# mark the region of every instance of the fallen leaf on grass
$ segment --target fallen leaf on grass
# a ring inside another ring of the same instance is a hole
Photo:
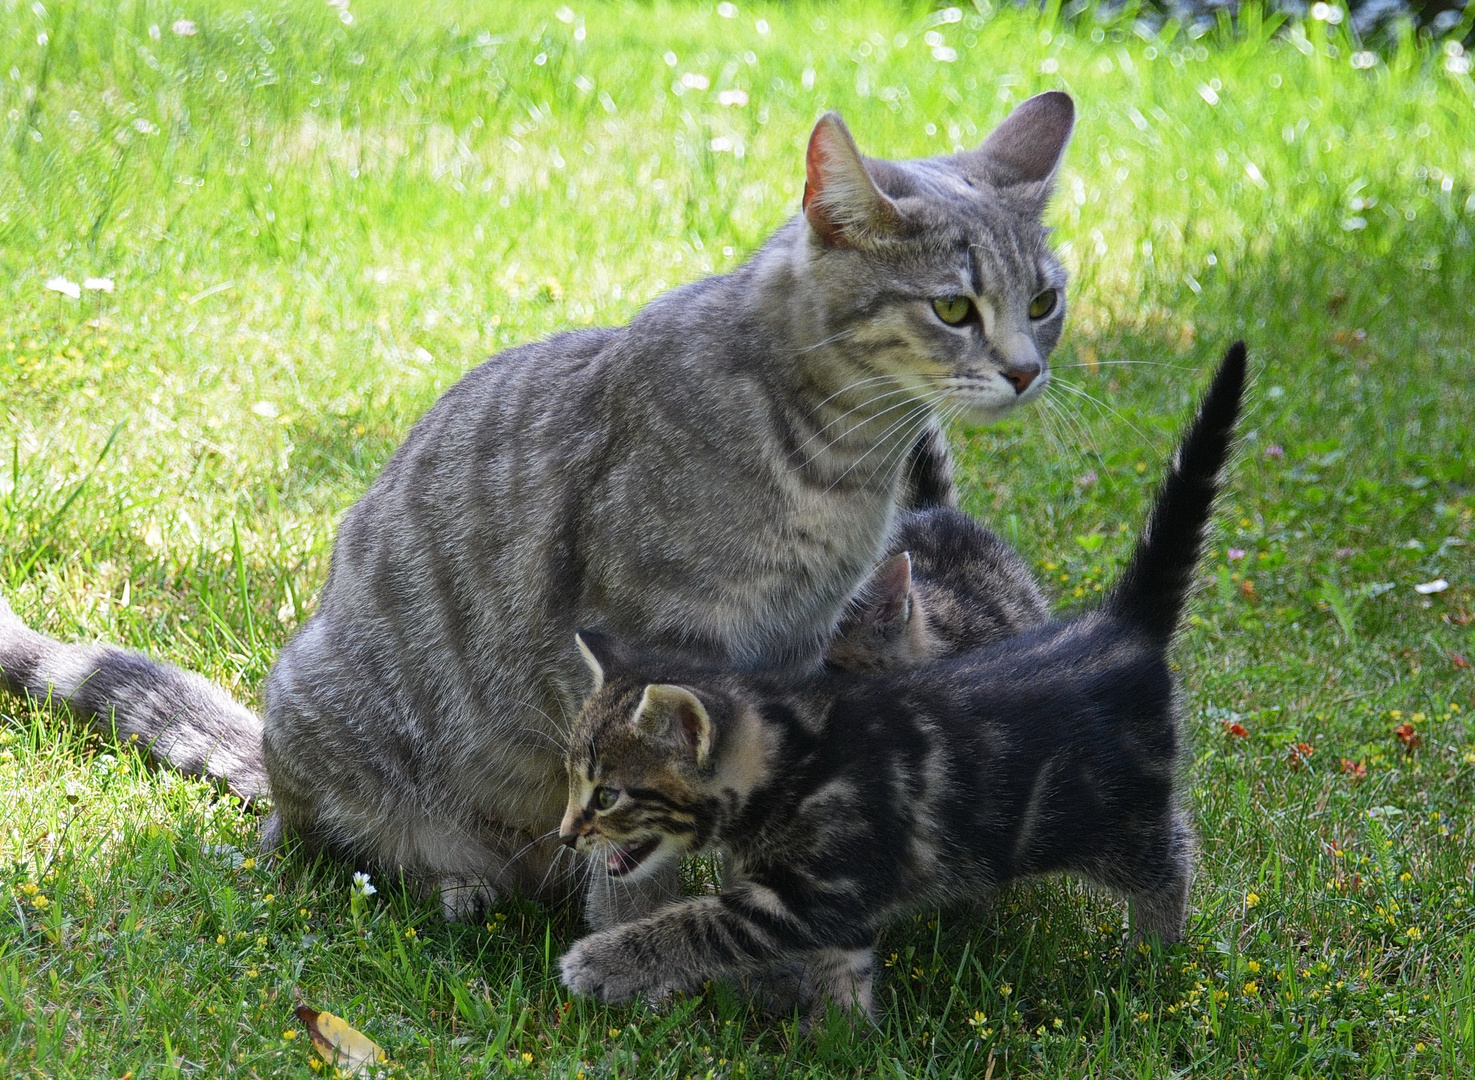
[[[1367,769],[1365,764],[1344,757],[1340,759],[1341,771],[1355,783],[1365,779],[1367,775]]]
[[[1467,669],[1470,665],[1469,659],[1457,652],[1450,652],[1450,658],[1456,669]]]
[[[1246,728],[1240,722],[1227,720],[1222,722],[1223,729],[1226,734],[1238,738],[1245,738],[1249,734]]]
[[[1420,745],[1422,741],[1421,735],[1415,731],[1413,724],[1405,721],[1394,728],[1393,733],[1410,753]]]
[[[299,1005],[294,1012],[306,1026],[315,1049],[322,1059],[350,1076],[368,1076],[374,1066],[387,1064],[388,1059],[382,1048],[338,1016],[325,1011],[316,1011],[305,1005]]]
[[[1287,760],[1288,766],[1294,771],[1299,770],[1309,759],[1314,753],[1314,748],[1310,743],[1298,742],[1290,749]]]

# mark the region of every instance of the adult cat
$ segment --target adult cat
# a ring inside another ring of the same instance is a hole
[[[59,645],[0,613],[0,666],[10,687],[59,698],[145,743],[171,766],[222,777],[241,794],[272,797],[267,843],[288,832],[306,843],[440,889],[446,914],[467,917],[504,888],[556,899],[573,886],[555,835],[564,799],[563,734],[587,687],[586,670],[570,646],[576,627],[597,624],[641,646],[739,670],[803,671],[817,663],[844,603],[881,554],[904,490],[946,489],[946,466],[906,460],[914,444],[938,445],[939,406],[991,420],[1040,395],[1063,319],[1065,277],[1039,220],[1074,123],[1071,98],[1055,91],[1022,102],[976,151],[903,163],[863,158],[838,115],[822,116],[808,142],[803,210],[737,270],[676,289],[647,305],[626,328],[577,331],[506,351],[470,372],[417,423],[367,494],[343,518],[317,611],[283,649],[267,680],[265,725],[207,682],[118,649]],[[596,874],[590,919],[606,925],[671,894],[674,870],[624,905]]]

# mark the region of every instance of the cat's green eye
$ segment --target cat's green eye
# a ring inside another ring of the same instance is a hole
[[[935,314],[946,324],[955,326],[963,323],[969,318],[973,311],[973,304],[969,298],[961,296],[951,296],[933,300],[932,304]]]
[[[610,809],[618,802],[620,794],[619,790],[603,786],[595,788],[591,801],[597,810],[606,811]]]
[[[1054,312],[1058,299],[1057,289],[1046,289],[1039,293],[1031,300],[1028,311],[1030,318],[1036,320],[1042,319]]]

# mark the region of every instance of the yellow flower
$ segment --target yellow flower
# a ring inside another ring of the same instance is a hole
[[[1251,960],[1246,963],[1246,969],[1252,974],[1256,974],[1261,970],[1261,966],[1258,961]]]
[[[1246,982],[1243,987],[1243,991],[1246,996],[1253,996],[1258,993],[1259,987],[1256,981],[1252,980]]]
[[[273,902],[275,898],[274,893],[266,893],[263,899],[265,903],[269,904]]]
[[[415,927],[408,927],[403,935],[408,939],[415,939],[417,936],[417,931]]]
[[[226,944],[226,938],[224,934],[219,934],[221,935],[217,935],[216,942],[218,945],[222,945]]]
[[[521,1055],[521,1060],[525,1066],[531,1065],[533,1063],[534,1057],[531,1052],[524,1051]]]
[[[1053,1026],[1057,1029],[1063,1027],[1063,1019],[1059,1018],[1055,1018],[1053,1021]]]
[[[1260,898],[1255,892],[1248,892],[1245,897],[1245,907],[1248,909],[1253,908],[1259,904]]]
[[[1406,871],[1401,873],[1399,877],[1400,882],[1407,882],[1412,880],[1412,874]]]
[[[1146,1011],[1139,1011],[1134,1015],[1134,1019],[1139,1023],[1145,1023],[1150,1020],[1150,1014]]]
[[[1412,941],[1416,941],[1421,939],[1422,935],[1421,929],[1416,926],[1410,926],[1406,932],[1407,937]]]
[[[49,899],[43,894],[37,894],[31,900],[32,906],[38,910],[46,908],[50,903]]]
[[[999,987],[998,992],[1001,996],[1006,997],[1010,996],[1012,993],[1012,985],[1005,983]]]
[[[289,1041],[297,1039],[298,1032],[294,1029],[288,1029],[283,1031],[282,1038]]]
[[[611,1039],[617,1039],[620,1035],[620,1029],[614,1028],[609,1028],[606,1035]]]
[[[256,860],[252,857],[246,857],[241,864],[241,870],[251,870],[255,868]]]

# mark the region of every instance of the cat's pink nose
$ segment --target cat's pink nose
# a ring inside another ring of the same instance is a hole
[[[1038,365],[1002,372],[1003,376],[1015,389],[1017,394],[1023,394],[1041,373],[1042,368]]]

